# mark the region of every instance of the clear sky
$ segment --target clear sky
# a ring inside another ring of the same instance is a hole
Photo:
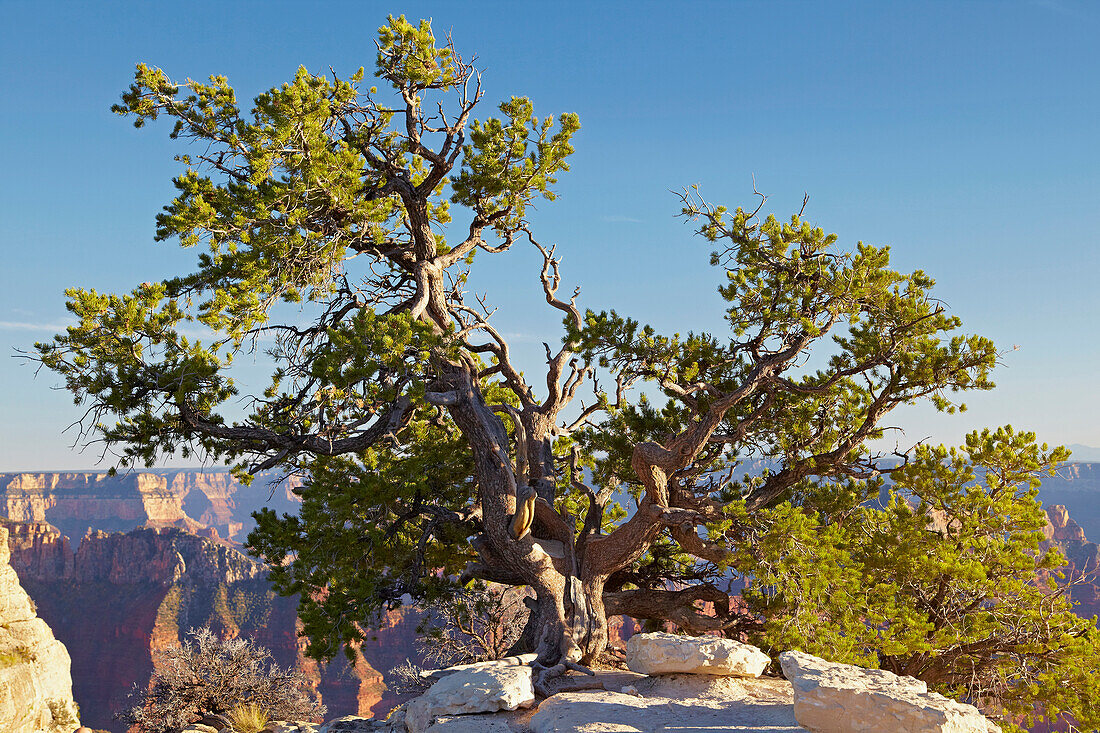
[[[97,467],[98,452],[70,450],[75,435],[61,432],[81,414],[53,376],[11,356],[65,326],[64,287],[119,291],[189,269],[196,253],[152,241],[155,213],[171,198],[175,146],[164,123],[138,130],[109,111],[142,60],[179,79],[226,74],[243,101],[290,78],[298,66],[344,73],[373,65],[375,31],[389,13],[431,18],[438,35],[450,30],[461,53],[477,55],[487,92],[481,115],[512,95],[530,96],[540,114],[573,111],[581,117],[572,172],[561,178],[559,201],[540,205],[532,220],[541,239],[558,244],[566,284],[582,286],[581,305],[600,309],[613,307],[669,332],[721,328],[717,272],[706,265],[706,247],[692,238],[670,190],[698,183],[706,199],[731,205],[752,203],[753,182],[770,197],[766,208],[786,218],[810,194],[807,216],[848,243],[891,244],[897,268],[922,268],[937,279],[936,293],[971,331],[990,336],[1004,352],[995,391],[969,397],[970,413],[949,418],[922,409],[893,416],[903,447],[924,438],[955,443],[972,427],[1007,423],[1036,431],[1046,441],[1100,446],[1100,294],[1100,45],[1100,4],[1067,0],[956,3],[612,2],[19,2],[0,0],[0,424],[0,472]],[[558,339],[557,316],[539,307],[532,253],[519,251],[495,258],[473,283],[499,305],[498,328],[513,335],[531,371],[539,367],[540,341]]]

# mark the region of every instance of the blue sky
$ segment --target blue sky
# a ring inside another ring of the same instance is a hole
[[[965,330],[990,336],[1004,352],[995,391],[970,397],[965,416],[942,416],[921,408],[892,416],[903,447],[922,439],[956,442],[973,427],[1011,423],[1051,442],[1100,446],[1100,299],[1098,295],[1100,184],[1100,4],[1066,1],[965,3],[649,2],[52,3],[0,1],[0,245],[3,249],[0,305],[0,471],[92,468],[99,453],[69,449],[76,435],[61,432],[81,414],[54,378],[9,355],[65,325],[63,288],[73,285],[117,292],[191,268],[195,253],[152,242],[154,215],[171,197],[175,147],[164,124],[138,130],[109,111],[140,60],[161,67],[175,79],[225,74],[244,100],[291,77],[298,66],[344,73],[373,64],[375,30],[389,13],[431,18],[438,34],[451,30],[459,50],[485,69],[483,115],[512,94],[530,96],[541,114],[576,111],[581,119],[572,172],[562,177],[558,202],[541,204],[532,220],[541,239],[558,244],[566,284],[582,286],[582,306],[618,309],[669,332],[721,328],[717,272],[706,265],[706,247],[691,238],[671,190],[698,183],[706,199],[731,205],[751,203],[753,184],[770,196],[766,209],[786,217],[810,194],[807,216],[848,243],[891,244],[898,269],[922,268],[937,279],[936,295],[963,319]],[[472,284],[499,305],[498,328],[510,334],[531,371],[539,367],[540,341],[557,339],[557,317],[539,305],[532,253],[520,251],[487,260]]]

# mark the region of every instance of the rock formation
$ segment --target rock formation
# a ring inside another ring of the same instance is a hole
[[[531,666],[510,665],[463,670],[447,676],[409,704],[406,711],[405,720],[409,733],[425,733],[438,717],[497,711],[531,707],[535,700]]]
[[[7,530],[0,526],[0,729],[8,733],[70,733],[79,727],[77,708],[73,698],[70,674],[70,658],[63,643],[55,638],[46,622],[37,616],[33,602],[21,586],[15,571],[9,563]]]
[[[634,680],[629,693],[612,689],[564,692],[552,696],[542,701],[526,727],[516,720],[509,729],[515,731],[528,729],[535,733],[602,733],[608,731],[639,733],[682,731],[738,731],[742,733],[807,733],[798,726],[793,713],[791,687],[786,681],[772,678],[746,679],[696,675],[668,675]],[[613,688],[622,684],[621,676],[600,673],[596,679],[607,679],[604,686]]]
[[[1100,582],[1097,578],[1097,571],[1100,567],[1100,546],[1088,540],[1082,527],[1071,517],[1065,505],[1056,505],[1045,506],[1048,522],[1043,531],[1047,539],[1046,546],[1057,546],[1065,555],[1069,564],[1062,572],[1070,579],[1081,580],[1071,587],[1070,597],[1077,604],[1074,610],[1078,615],[1086,618],[1100,614]]]
[[[642,674],[601,669],[592,676],[560,677],[553,682],[557,690],[536,704],[530,686],[530,668],[513,663],[439,670],[438,681],[425,694],[393,712],[384,722],[346,718],[339,722],[340,730],[362,732],[419,733],[667,733],[673,730],[814,733],[999,733],[1000,729],[975,708],[927,691],[924,682],[882,671],[835,664],[798,652],[786,652],[779,657],[787,679],[711,674]],[[662,633],[640,641],[655,667],[677,666],[684,657],[706,657],[712,653],[714,637],[681,637],[683,645],[674,645]],[[751,647],[727,650],[752,660],[763,653]],[[289,725],[271,729],[271,733],[306,733]],[[669,657],[660,660],[661,650],[669,651]],[[319,733],[335,723],[319,727]],[[534,704],[533,712],[522,709]]]
[[[1039,498],[1045,506],[1064,505],[1088,537],[1100,538],[1100,487],[1100,462],[1070,462],[1060,466],[1055,476],[1043,478],[1039,493]]]

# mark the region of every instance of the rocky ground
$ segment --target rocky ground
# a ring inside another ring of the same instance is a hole
[[[268,726],[267,733],[340,733],[356,731],[387,733],[714,733],[722,732],[769,733],[806,731],[812,733],[1000,733],[1000,728],[974,708],[929,692],[923,682],[885,672],[832,663],[794,651],[779,656],[785,679],[760,676],[770,661],[754,647],[715,637],[690,638],[659,633],[635,635],[627,645],[626,660],[631,669],[648,668],[652,673],[600,671],[591,676],[571,675],[554,680],[550,696],[536,701],[532,670],[521,658],[437,671],[435,683],[422,695],[397,709],[384,721],[347,717],[318,726],[300,723],[278,723]],[[197,728],[184,733],[220,733]]]

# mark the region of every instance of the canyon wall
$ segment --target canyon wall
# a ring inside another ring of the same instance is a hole
[[[1097,572],[1100,567],[1100,546],[1088,540],[1084,529],[1071,517],[1066,505],[1050,505],[1045,507],[1048,520],[1047,525],[1044,529],[1048,544],[1058,546],[1067,557],[1068,565],[1063,571],[1067,579],[1080,581],[1073,584],[1070,589],[1070,596],[1076,605],[1074,610],[1077,615],[1087,618],[1100,614],[1100,580],[1097,576]]]
[[[22,522],[47,521],[75,540],[88,530],[123,531],[143,526],[157,527],[174,526],[241,544],[254,524],[250,513],[266,506],[280,513],[296,513],[300,501],[292,490],[302,484],[297,476],[281,480],[277,476],[260,474],[249,487],[239,483],[225,469],[158,469],[110,476],[106,473],[0,473],[0,517]],[[1073,462],[1064,464],[1055,476],[1044,479],[1039,495],[1045,505],[1063,504],[1091,538],[1100,536],[1100,463]],[[775,465],[766,461],[747,462],[738,475],[755,475]],[[615,497],[631,507],[633,502],[625,493]]]
[[[1084,530],[1087,537],[1100,538],[1100,462],[1071,462],[1061,465],[1054,477],[1044,477],[1039,492],[1039,498],[1045,506],[1062,505],[1066,507],[1069,513]]]
[[[330,710],[328,715],[367,714],[393,706],[397,698],[386,691],[381,674],[413,654],[416,620],[405,618],[412,610],[393,614],[386,625],[366,642],[351,665],[342,655],[323,667],[305,657],[298,635],[297,599],[279,597],[271,590],[262,565],[228,546],[174,527],[137,529],[125,534],[90,531],[74,553],[64,535],[43,522],[27,524],[8,523],[12,564],[45,620],[69,649],[72,660],[73,696],[80,705],[83,723],[95,729],[124,730],[112,717],[126,706],[126,696],[135,684],[145,686],[153,670],[157,651],[179,643],[190,629],[208,625],[221,635],[246,637],[271,650],[276,662],[284,667],[301,667]]]

